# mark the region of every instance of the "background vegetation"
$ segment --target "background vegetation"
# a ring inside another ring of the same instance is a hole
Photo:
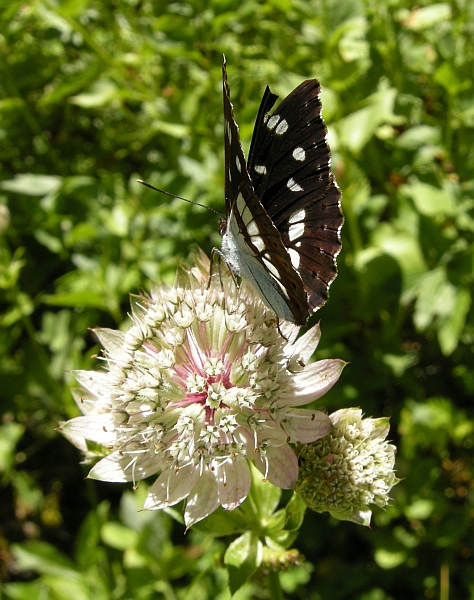
[[[150,286],[150,280],[171,280],[178,260],[187,257],[194,243],[207,250],[219,245],[218,219],[204,209],[155,194],[135,183],[137,176],[223,212],[223,124],[221,86],[221,54],[226,53],[232,97],[246,150],[265,84],[283,96],[304,79],[318,76],[323,86],[324,115],[329,125],[334,170],[343,193],[345,222],[339,272],[328,303],[313,319],[321,321],[323,336],[318,358],[339,357],[350,362],[337,386],[323,399],[327,410],[360,405],[367,416],[392,415],[391,437],[399,447],[397,470],[404,481],[393,490],[393,507],[375,514],[371,530],[309,513],[296,545],[308,561],[283,575],[287,598],[333,600],[474,599],[474,491],[473,487],[474,395],[473,245],[474,229],[474,4],[468,0],[437,3],[396,0],[221,0],[178,2],[123,0],[100,2],[39,0],[27,3],[13,0],[0,4],[0,324],[0,485],[0,571],[5,599],[203,599],[228,597],[221,561],[226,544],[193,530],[184,536],[183,529],[163,513],[136,513],[146,489],[85,481],[79,453],[54,431],[58,423],[78,414],[69,391],[71,369],[95,367],[96,342],[87,327],[125,327],[130,293]],[[266,597],[263,587],[246,586],[239,598]]]

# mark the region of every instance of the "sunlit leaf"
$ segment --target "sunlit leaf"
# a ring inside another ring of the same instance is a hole
[[[228,569],[229,577],[229,585],[231,593],[234,594],[250,577],[256,570],[261,562],[263,554],[263,546],[259,539],[257,534],[248,531],[242,535],[229,545],[225,553],[224,561]]]
[[[466,288],[457,290],[453,308],[448,314],[438,330],[438,337],[441,349],[444,355],[448,356],[454,351],[458,344],[462,332],[466,322],[466,317],[471,305],[471,294]]]
[[[3,190],[34,196],[41,196],[53,193],[58,191],[62,182],[62,178],[57,176],[49,175],[39,175],[27,173],[15,175],[14,180],[8,180],[0,182],[0,186]]]
[[[73,307],[78,306],[86,306],[100,308],[106,308],[106,303],[104,297],[100,294],[84,290],[81,292],[60,293],[53,295],[46,295],[42,296],[42,301],[47,304],[53,306]]]
[[[393,112],[396,95],[396,90],[390,87],[386,81],[382,81],[379,86],[379,90],[367,99],[368,106],[353,113],[341,121],[338,126],[341,140],[352,152],[358,153],[375,133],[378,127],[383,123],[395,123],[399,121]]]
[[[84,108],[93,108],[102,106],[107,104],[113,100],[118,98],[117,87],[114,83],[108,80],[99,80],[92,85],[89,93],[82,93],[69,98],[70,102]]]
[[[449,216],[455,214],[455,200],[452,194],[452,190],[447,186],[443,189],[438,188],[428,184],[420,182],[414,182],[400,187],[400,192],[407,195],[412,199],[420,213],[428,216],[445,215]]]
[[[439,4],[434,4],[420,8],[416,8],[404,22],[405,26],[416,31],[430,28],[434,26],[435,24],[443,22],[450,19],[451,15],[451,6],[446,3],[437,3]]]
[[[392,551],[382,548],[375,551],[374,559],[379,566],[384,569],[393,569],[400,565],[404,563],[407,557],[406,553],[402,551]]]

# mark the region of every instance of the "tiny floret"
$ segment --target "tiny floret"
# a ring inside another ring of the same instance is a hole
[[[248,286],[237,287],[224,264],[211,277],[208,258],[199,253],[194,268],[180,270],[174,286],[159,286],[150,295],[135,298],[132,303],[132,324],[127,332],[99,328],[96,333],[104,349],[102,371],[75,371],[80,386],[73,394],[83,415],[64,423],[61,428],[64,435],[84,452],[89,463],[95,463],[89,474],[90,478],[113,482],[136,482],[155,476],[144,505],[145,509],[163,509],[185,500],[185,522],[188,527],[210,514],[219,506],[230,511],[240,505],[248,495],[251,483],[249,462],[253,462],[262,474],[262,478],[281,488],[294,488],[298,477],[298,461],[293,444],[313,442],[326,435],[332,426],[328,416],[319,411],[300,407],[322,396],[337,380],[345,363],[339,360],[325,360],[307,364],[319,341],[318,325],[298,338],[299,328],[276,319],[275,315]]]

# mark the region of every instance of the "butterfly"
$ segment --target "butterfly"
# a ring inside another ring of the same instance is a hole
[[[267,306],[273,310],[279,318],[303,326],[310,316],[327,301],[329,287],[337,274],[336,259],[341,249],[340,231],[342,227],[341,192],[331,171],[331,157],[327,139],[327,129],[321,114],[320,83],[315,79],[304,81],[285,98],[274,111],[270,113],[278,97],[267,86],[260,104],[247,162],[240,142],[239,129],[234,117],[227,77],[225,56],[222,59],[225,132],[225,202],[226,216],[219,227],[222,238],[221,254],[232,270],[252,285]]]

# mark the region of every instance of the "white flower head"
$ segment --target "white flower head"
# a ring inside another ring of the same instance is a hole
[[[248,494],[251,482],[249,461],[253,462],[267,480],[279,488],[294,488],[298,475],[298,460],[289,444],[312,442],[327,434],[332,425],[328,416],[315,410],[297,408],[323,395],[337,380],[345,363],[340,360],[323,360],[305,366],[319,342],[320,332],[318,325],[296,340],[300,328],[281,322],[278,329],[275,316],[247,286],[237,287],[225,267],[209,278],[209,260],[202,253],[196,257],[196,267],[180,273],[173,287],[160,286],[150,296],[135,299],[132,309],[132,325],[126,333],[99,328],[96,333],[105,351],[106,368],[103,372],[81,371],[74,373],[82,389],[74,394],[84,415],[70,420],[62,426],[62,432],[89,456],[104,456],[90,471],[89,477],[110,482],[136,481],[157,474],[144,505],[144,509],[162,509],[187,498],[184,521],[189,526],[210,514],[219,506],[231,510],[241,504]]]
[[[354,408],[340,410],[329,416],[334,426],[328,435],[312,443],[298,447],[300,467],[296,491],[308,506],[318,512],[328,512],[336,518],[369,526],[372,514],[369,505],[386,506],[390,499],[388,495],[391,489],[399,481],[394,474],[395,453],[396,448],[385,440],[389,430],[389,418],[362,418],[362,410]]]

